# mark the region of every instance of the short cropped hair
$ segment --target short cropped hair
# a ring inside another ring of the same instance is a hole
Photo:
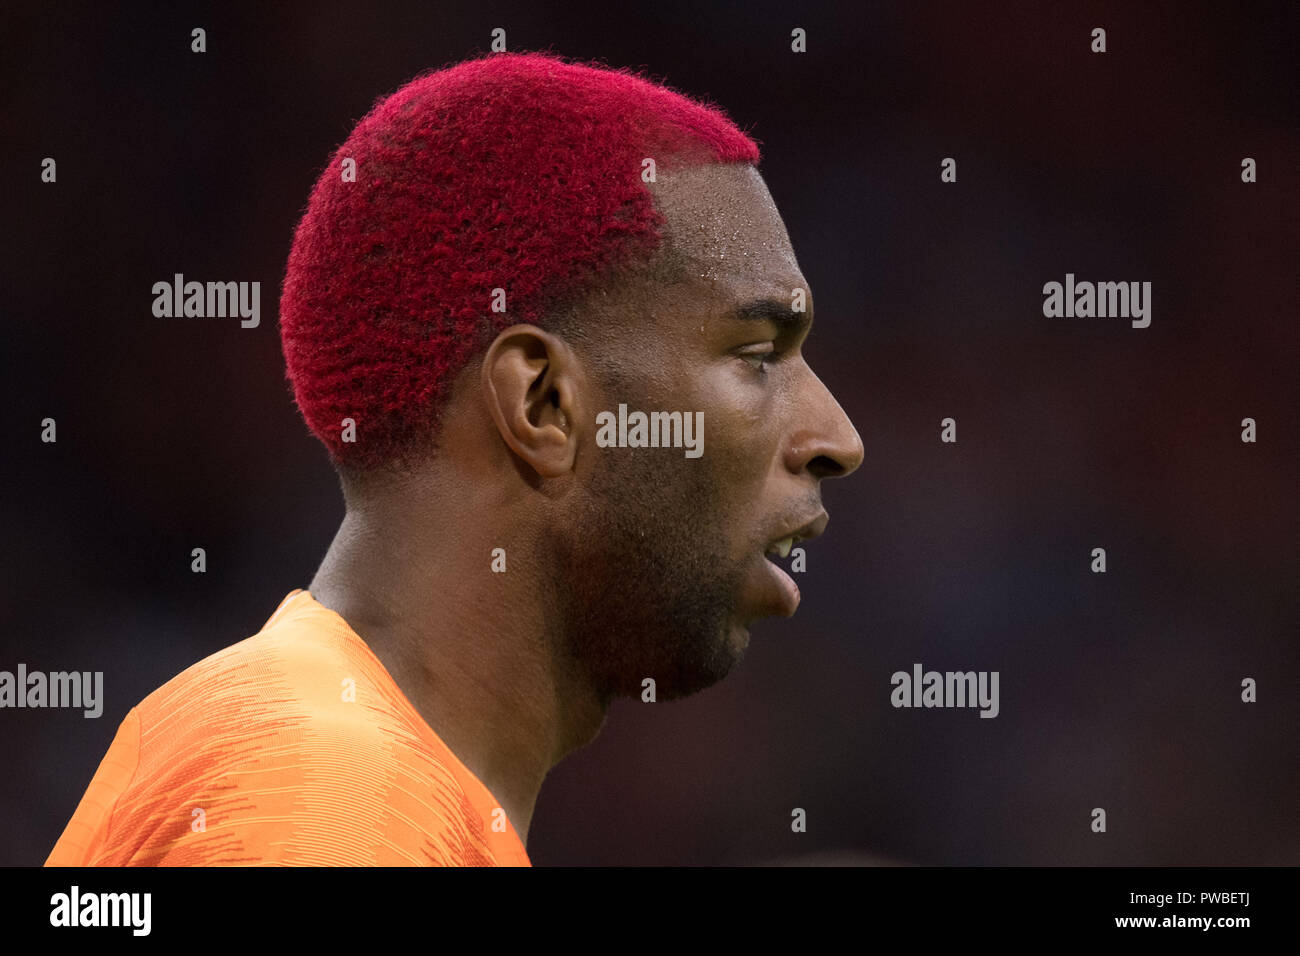
[[[545,53],[497,53],[422,75],[374,105],[334,154],[317,181],[294,237],[281,295],[280,326],[288,379],[305,420],[338,465],[354,470],[397,461],[430,446],[452,378],[502,329],[519,321],[544,325],[548,312],[592,290],[620,264],[649,261],[661,244],[663,223],[642,176],[651,158],[657,173],[681,165],[759,162],[759,146],[718,109],[630,71],[570,61]],[[354,440],[345,440],[344,419],[352,419]]]

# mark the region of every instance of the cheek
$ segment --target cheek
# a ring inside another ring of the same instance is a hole
[[[755,539],[765,531],[764,520],[771,510],[771,502],[767,501],[767,487],[779,446],[779,424],[762,401],[737,401],[737,394],[731,393],[728,401],[716,401],[704,408],[705,436],[703,461],[715,478],[726,522],[725,533],[739,550],[749,551]]]
[[[742,376],[723,377],[720,384],[702,397],[706,429],[712,424],[712,448],[721,460],[719,464],[724,467],[730,465],[735,479],[761,480],[766,475],[766,463],[771,460],[779,438],[778,410],[780,406],[780,393],[776,384],[755,384],[745,381],[737,382]],[[710,445],[706,444],[706,454],[710,453]]]
[[[779,410],[783,400],[781,380],[775,378],[767,381],[753,380],[735,359],[688,368],[685,359],[667,393],[672,395],[675,410],[703,413],[704,437],[702,458],[682,463],[703,468],[714,486],[721,518],[725,518],[725,534],[747,546],[765,514],[763,492],[779,450],[780,432]]]
[[[765,480],[776,444],[772,422],[764,416],[741,414],[726,410],[716,410],[713,416],[713,433],[706,444],[706,455],[713,456],[717,467],[730,483],[743,485],[760,484]],[[705,418],[707,426],[710,416],[706,411]]]

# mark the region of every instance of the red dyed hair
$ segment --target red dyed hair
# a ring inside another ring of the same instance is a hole
[[[641,177],[643,157],[654,158],[657,169],[711,162],[758,163],[758,146],[720,111],[628,71],[564,61],[550,54],[502,52],[423,75],[378,103],[339,147],[318,180],[295,235],[282,292],[280,324],[288,377],[303,417],[337,463],[364,467],[398,459],[430,440],[453,376],[502,329],[517,322],[541,322],[549,308],[592,287],[608,269],[637,257],[649,258],[660,245],[662,220]],[[504,289],[506,313],[492,312],[493,289]],[[342,441],[344,418],[355,421],[355,442]],[[355,160],[355,182],[343,181],[346,159]]]

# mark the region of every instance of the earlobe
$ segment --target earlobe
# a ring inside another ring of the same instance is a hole
[[[521,324],[502,330],[485,353],[481,371],[482,392],[492,419],[502,439],[511,450],[541,477],[559,477],[573,469],[579,437],[570,426],[578,419],[576,406],[579,402],[576,360],[572,352],[561,339],[533,325]]]

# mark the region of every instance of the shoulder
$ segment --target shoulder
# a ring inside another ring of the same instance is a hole
[[[114,813],[112,846],[118,863],[342,865],[488,862],[483,822],[445,759],[399,707],[391,681],[355,637],[316,621],[283,621],[192,666],[150,695],[137,707],[139,755],[134,777]]]

